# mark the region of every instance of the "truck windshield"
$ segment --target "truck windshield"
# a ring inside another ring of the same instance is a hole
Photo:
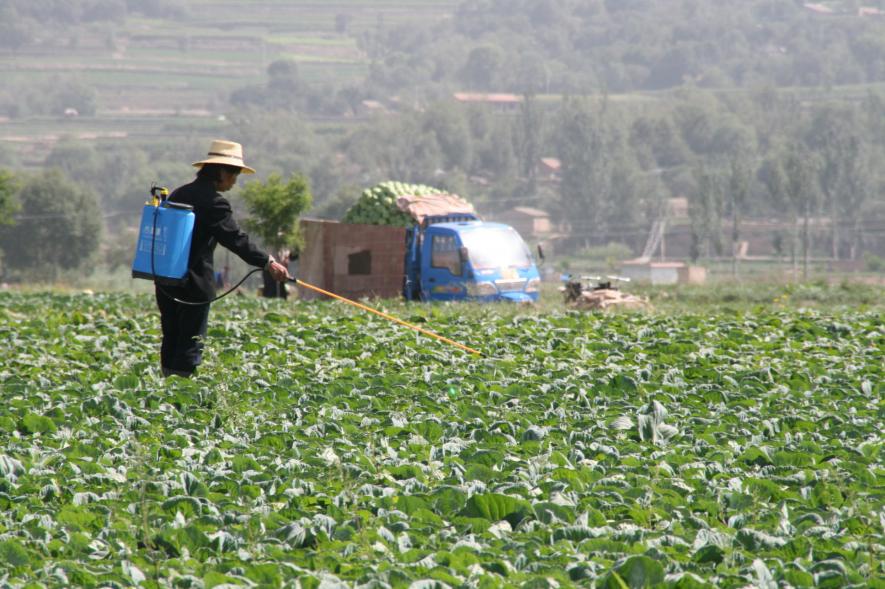
[[[461,233],[462,244],[468,248],[469,258],[475,270],[506,267],[526,268],[531,266],[532,262],[528,248],[517,232],[511,228],[486,228],[477,230]]]

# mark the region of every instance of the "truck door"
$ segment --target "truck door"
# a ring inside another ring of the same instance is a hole
[[[441,231],[431,228],[425,236],[423,247],[421,279],[422,300],[454,300],[466,298],[466,287],[463,278],[464,266],[460,253],[461,243],[456,233],[449,231]]]

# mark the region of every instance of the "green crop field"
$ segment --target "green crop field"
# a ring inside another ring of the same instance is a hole
[[[815,287],[773,301],[730,307],[692,303],[680,311],[592,315],[545,304],[537,308],[378,303],[393,314],[485,352],[479,358],[341,304],[230,297],[212,307],[206,360],[197,378],[161,380],[157,375],[158,317],[149,295],[0,292],[0,564],[0,587],[398,587],[420,589],[455,587],[885,587],[885,457],[882,438],[885,341],[880,290],[871,304],[827,305],[838,291]]]

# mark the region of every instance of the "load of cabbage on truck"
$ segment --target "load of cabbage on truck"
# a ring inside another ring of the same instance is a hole
[[[540,275],[530,250],[517,231],[508,225],[483,221],[464,199],[430,187],[396,182],[387,182],[365,190],[358,201],[345,215],[344,222],[304,219],[302,225],[305,247],[299,262],[299,275],[306,281],[350,298],[389,298],[401,295],[408,300],[432,301],[531,302],[539,299]]]

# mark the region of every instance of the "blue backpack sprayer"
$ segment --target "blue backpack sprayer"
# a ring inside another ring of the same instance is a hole
[[[168,189],[152,185],[151,192],[151,200],[145,203],[142,214],[136,252],[132,267],[132,277],[153,280],[157,283],[174,286],[183,284],[186,278],[195,218],[193,208],[189,205],[167,201],[169,193]]]
[[[167,188],[154,185],[151,189],[151,200],[146,203],[143,209],[135,256],[132,267],[132,277],[153,280],[162,291],[162,286],[179,286],[186,283],[189,258],[195,219],[192,205],[168,201],[169,192]],[[165,294],[180,304],[197,306],[209,304],[226,296],[235,290],[250,276],[261,269],[255,269],[245,275],[239,282],[224,293],[209,301],[187,301]]]
[[[151,200],[145,203],[142,214],[135,256],[132,266],[132,277],[153,280],[162,291],[162,285],[177,286],[186,283],[189,257],[195,220],[193,209],[190,205],[168,201],[169,190],[155,185],[151,187]],[[341,301],[449,344],[476,355],[482,355],[480,352],[445,337],[362,304],[291,277],[288,281]],[[236,289],[250,276],[262,269],[256,268],[248,273],[226,292],[209,301],[201,302],[186,301],[170,296],[177,303],[189,305],[206,305],[225,297]]]

